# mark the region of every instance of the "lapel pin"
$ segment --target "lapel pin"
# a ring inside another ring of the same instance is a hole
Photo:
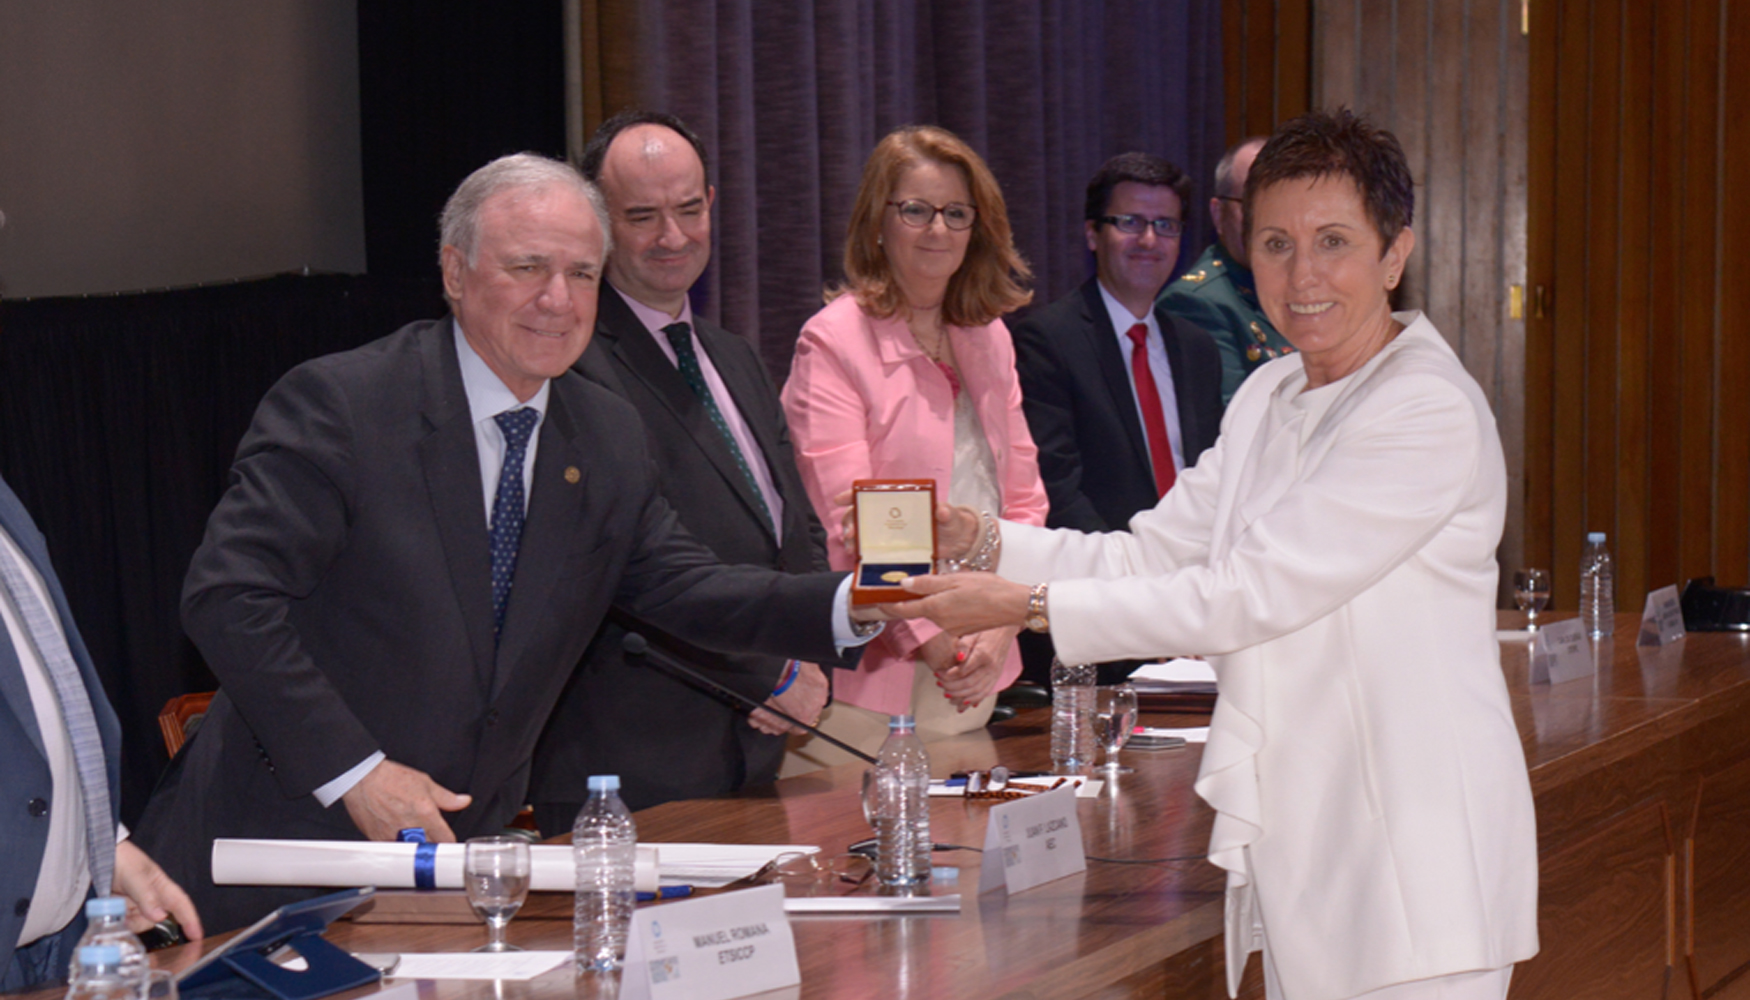
[[[575,466],[568,466],[564,472],[564,478],[567,483],[575,485],[581,480],[581,471]]]

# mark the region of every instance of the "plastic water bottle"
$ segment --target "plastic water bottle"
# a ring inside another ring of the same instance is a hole
[[[1060,774],[1085,774],[1093,763],[1095,748],[1093,717],[1097,671],[1094,665],[1067,666],[1054,658],[1051,667],[1052,705],[1051,754],[1054,771]]]
[[[138,1000],[139,982],[124,976],[121,966],[123,959],[122,950],[114,944],[84,945],[76,949],[73,975],[66,996],[68,1000]]]
[[[87,928],[74,950],[73,960],[69,964],[69,982],[78,976],[80,957],[81,948],[94,945],[113,945],[119,949],[121,974],[136,985],[142,980],[149,967],[149,961],[141,939],[128,928],[126,921],[126,899],[116,896],[90,898],[86,903],[84,912],[88,922]]]
[[[635,904],[636,829],[630,813],[618,794],[618,775],[596,775],[588,778],[589,799],[580,811],[574,824],[573,841],[576,882],[574,921],[574,946],[577,971],[609,972],[619,968],[624,960],[628,932]]]
[[[881,885],[889,887],[915,887],[927,884],[931,876],[930,855],[932,845],[928,796],[930,769],[928,753],[916,732],[911,715],[890,716],[889,733],[878,754],[872,777],[872,814],[877,837],[876,872]]]
[[[1606,544],[1606,535],[1602,532],[1590,532],[1587,537],[1580,565],[1580,613],[1585,630],[1591,639],[1608,638],[1614,633],[1614,609],[1613,562]]]

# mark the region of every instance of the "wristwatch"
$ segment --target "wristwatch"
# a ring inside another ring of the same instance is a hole
[[[1039,583],[1032,587],[1029,598],[1027,612],[1024,621],[1026,628],[1034,632],[1045,633],[1049,631],[1049,621],[1046,611],[1048,583]]]

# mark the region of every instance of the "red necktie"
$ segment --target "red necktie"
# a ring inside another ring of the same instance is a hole
[[[1133,378],[1144,421],[1158,494],[1164,496],[1175,482],[1175,468],[1159,393],[1149,362],[1146,341],[1148,331],[1146,324],[1137,323],[1126,332],[1135,345],[1131,357]]]

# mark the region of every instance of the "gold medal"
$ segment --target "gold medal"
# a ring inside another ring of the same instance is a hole
[[[1262,357],[1262,353],[1257,345],[1250,345],[1247,349],[1247,357],[1248,361],[1255,362],[1259,361]]]
[[[909,575],[905,571],[894,570],[882,574],[881,579],[886,582],[891,583],[900,583],[907,579]]]

